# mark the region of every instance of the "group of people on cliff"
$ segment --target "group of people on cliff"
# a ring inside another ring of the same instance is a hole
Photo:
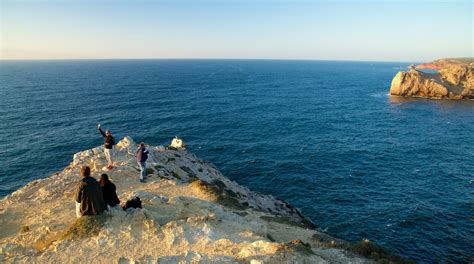
[[[91,170],[89,166],[83,166],[80,170],[81,181],[78,184],[75,195],[76,209],[76,216],[79,217],[86,215],[99,215],[110,207],[115,207],[121,203],[117,195],[115,184],[111,182],[107,174],[101,174],[99,181],[91,176]],[[104,155],[107,161],[107,167],[109,171],[113,169],[113,148],[116,143],[114,138],[109,130],[103,131],[99,123],[97,127],[100,133],[104,138]],[[149,153],[144,143],[140,143],[137,149],[135,155],[140,171],[140,176],[139,181],[143,183],[145,182],[146,172],[146,162]],[[129,208],[141,208],[141,202],[138,196],[128,201],[121,207],[125,210]]]

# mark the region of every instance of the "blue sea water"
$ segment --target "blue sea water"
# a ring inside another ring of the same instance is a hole
[[[243,60],[85,60],[79,61],[0,61],[0,195],[5,196],[34,179],[45,177],[67,165],[75,152],[101,145],[102,139],[95,128],[98,121],[120,138],[129,134],[136,140],[156,145],[167,144],[174,135],[184,138],[192,152],[218,166],[224,175],[254,190],[280,197],[297,206],[322,229],[335,236],[354,241],[367,238],[399,254],[424,263],[439,262],[469,262],[474,253],[474,101],[455,101],[395,98],[387,95],[392,77],[410,63]]]

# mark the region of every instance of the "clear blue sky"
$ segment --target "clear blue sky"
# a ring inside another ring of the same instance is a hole
[[[368,60],[383,61],[423,61],[446,57],[473,57],[473,0],[432,1],[426,0],[407,0],[313,1],[227,0],[218,1],[194,0],[156,1],[146,0],[131,1],[117,0],[52,0],[0,0],[1,16],[1,59],[70,59],[101,58],[248,58],[281,59]]]

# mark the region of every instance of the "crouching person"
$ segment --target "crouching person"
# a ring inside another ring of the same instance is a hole
[[[104,199],[101,187],[97,180],[90,176],[91,174],[90,168],[87,166],[83,166],[80,171],[80,175],[84,178],[79,182],[77,189],[75,197],[76,205],[76,215],[78,218],[85,215],[96,215],[100,214],[107,209]]]

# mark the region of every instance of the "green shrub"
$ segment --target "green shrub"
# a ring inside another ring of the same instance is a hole
[[[179,180],[181,180],[181,176],[179,176],[179,174],[174,171],[172,171],[171,174],[176,178]]]
[[[155,171],[151,168],[146,168],[146,175],[153,174],[154,172]]]
[[[380,263],[392,263],[411,264],[417,262],[395,255],[382,247],[374,243],[367,240],[363,240],[356,243],[351,244],[349,248],[352,251],[360,255],[374,260]]]
[[[62,237],[62,239],[79,239],[87,237],[90,237],[98,235],[100,231],[107,219],[107,217],[104,213],[100,215],[92,216],[83,216],[77,219],[73,225],[68,228],[68,229]]]
[[[289,217],[275,216],[261,216],[260,218],[266,221],[279,223],[302,228],[311,228],[305,221],[299,222],[296,221]]]
[[[220,204],[224,206],[234,209],[242,210],[247,208],[241,204],[237,198],[230,195],[229,195],[228,191],[224,191],[217,195],[217,199],[216,201]]]
[[[305,255],[309,255],[314,254],[314,253],[311,248],[310,244],[304,242],[298,239],[296,239],[284,244],[280,247],[278,251],[297,252],[301,253]]]
[[[266,235],[268,239],[272,242],[275,242],[276,241],[271,235],[267,233]]]
[[[404,258],[400,256],[394,254],[380,246],[375,243],[368,240],[363,240],[356,242],[349,242],[333,238],[323,233],[313,236],[313,239],[324,246],[332,248],[344,249],[375,261],[378,263],[389,263],[412,264],[417,262]]]
[[[195,173],[188,167],[184,166],[182,166],[181,169],[188,174],[189,177],[197,177]]]
[[[188,183],[192,183],[198,180],[199,180],[199,178],[193,175],[190,175],[188,179]]]
[[[25,233],[30,231],[30,230],[29,226],[25,225],[26,226],[22,226],[21,231],[21,233]]]
[[[203,192],[205,192],[210,195],[214,196],[214,200],[218,203],[226,207],[234,209],[242,210],[246,208],[246,207],[239,203],[239,200],[231,194],[229,194],[229,191],[224,189],[225,185],[222,181],[218,180],[211,181],[213,183],[208,183],[199,179],[192,182],[194,188],[196,188]]]

